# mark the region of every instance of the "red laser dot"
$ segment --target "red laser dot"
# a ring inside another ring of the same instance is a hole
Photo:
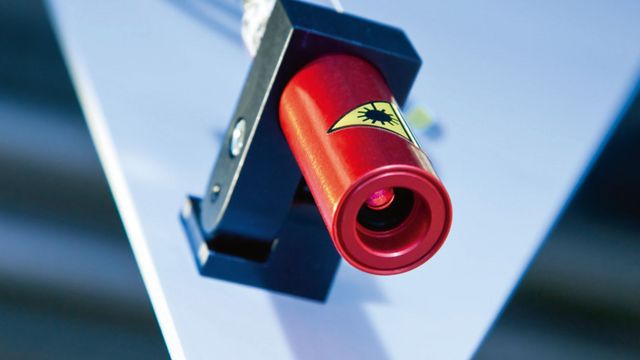
[[[386,208],[393,202],[394,198],[394,192],[392,188],[383,188],[372,193],[366,201],[367,206],[373,210],[381,210]]]

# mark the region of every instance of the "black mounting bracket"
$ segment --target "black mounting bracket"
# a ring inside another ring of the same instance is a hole
[[[340,259],[279,127],[278,110],[280,95],[290,78],[307,63],[323,55],[337,53],[356,55],[372,63],[380,70],[400,106],[404,103],[421,63],[420,58],[403,32],[398,29],[310,4],[291,0],[278,0],[275,6],[243,90],[203,198],[189,197],[181,215],[199,271],[203,275],[322,301],[326,298]]]

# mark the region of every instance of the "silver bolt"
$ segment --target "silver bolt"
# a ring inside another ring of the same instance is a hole
[[[239,119],[234,127],[229,145],[229,150],[231,157],[235,157],[239,155],[243,148],[245,144],[246,122],[244,119]]]
[[[217,183],[212,186],[210,196],[210,201],[213,202],[217,199],[221,191],[221,186]]]

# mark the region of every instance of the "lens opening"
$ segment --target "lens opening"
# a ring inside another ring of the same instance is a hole
[[[358,213],[356,231],[358,238],[362,245],[384,257],[390,256],[394,257],[409,252],[421,242],[429,228],[431,221],[431,216],[429,208],[425,200],[419,195],[408,189],[395,187],[393,191],[395,196],[392,203],[384,209],[376,210],[369,207],[366,203],[362,205]]]
[[[390,202],[383,207],[376,208],[365,202],[361,207],[357,215],[357,220],[360,225],[369,230],[378,232],[382,232],[392,230],[402,224],[408,217],[414,205],[414,195],[412,191],[404,188],[393,188],[393,197]],[[378,193],[380,190],[374,193]]]

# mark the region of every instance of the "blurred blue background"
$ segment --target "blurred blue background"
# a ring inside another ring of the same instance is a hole
[[[124,233],[67,73],[44,6],[40,1],[22,1],[0,0],[0,359],[150,359],[169,358],[128,242]]]
[[[158,359],[168,355],[83,119],[44,6],[37,0],[0,0],[0,359],[111,359]],[[629,106],[607,145],[552,232],[511,299],[476,353],[478,359],[604,359],[640,359],[640,139],[640,100],[636,97]]]

